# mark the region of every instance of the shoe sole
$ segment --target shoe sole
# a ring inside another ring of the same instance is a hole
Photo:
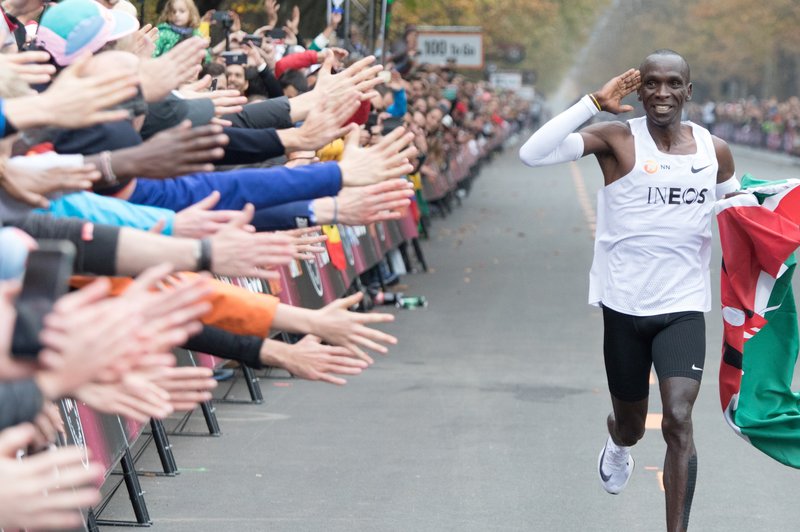
[[[635,461],[631,455],[628,456],[631,462],[631,471],[628,477],[623,485],[617,491],[613,491],[609,490],[603,482],[600,472],[601,461],[603,457],[606,448],[605,445],[603,449],[598,457],[597,472],[600,477],[599,480],[602,488],[608,493],[612,495],[617,495],[623,491],[627,485],[635,470]]]

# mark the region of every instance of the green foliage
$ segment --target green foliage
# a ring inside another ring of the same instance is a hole
[[[484,48],[487,62],[495,63],[500,68],[509,67],[537,71],[542,87],[552,90],[572,63],[571,58],[586,39],[597,14],[609,5],[609,0],[450,0],[443,1],[396,0],[393,9],[393,35],[400,33],[406,24],[482,26],[484,33]],[[502,48],[507,45],[522,45],[525,49],[525,59],[521,64],[507,65],[503,59]]]
[[[501,45],[514,43],[525,46],[526,60],[513,68],[537,70],[540,89],[546,92],[554,90],[568,73],[576,92],[595,88],[614,75],[637,65],[648,52],[660,48],[674,49],[684,55],[692,66],[694,83],[699,97],[732,97],[751,93],[758,96],[783,98],[800,93],[800,0],[773,0],[758,2],[747,0],[446,0],[439,1],[395,0],[393,21],[394,31],[401,31],[406,22],[433,25],[476,25],[484,27],[486,59],[504,68],[500,55]]]

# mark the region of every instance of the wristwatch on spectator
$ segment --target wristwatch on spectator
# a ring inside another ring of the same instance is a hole
[[[205,238],[198,241],[198,245],[195,252],[195,256],[197,267],[197,271],[211,271],[212,263],[212,258],[211,241],[209,238]]]

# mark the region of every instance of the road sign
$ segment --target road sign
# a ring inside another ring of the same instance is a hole
[[[442,31],[435,28],[419,30],[418,39],[419,62],[443,66],[447,65],[449,61],[454,62],[458,68],[466,68],[483,69],[483,38],[481,32]]]
[[[523,86],[523,76],[521,71],[497,71],[490,74],[490,83],[496,87],[503,89],[518,90]]]

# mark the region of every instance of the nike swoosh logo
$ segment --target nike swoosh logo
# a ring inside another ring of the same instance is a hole
[[[703,368],[697,367],[693,364],[691,368],[692,370],[703,371]]]
[[[602,450],[604,451],[603,452],[601,458],[600,457],[599,472],[601,477],[604,482],[608,482],[609,479],[610,481],[611,475],[607,475],[603,472],[602,467],[602,465],[607,447]]]
[[[711,164],[710,164],[703,167],[697,169],[692,166],[691,168],[691,172],[693,173],[697,173],[711,166]]]

